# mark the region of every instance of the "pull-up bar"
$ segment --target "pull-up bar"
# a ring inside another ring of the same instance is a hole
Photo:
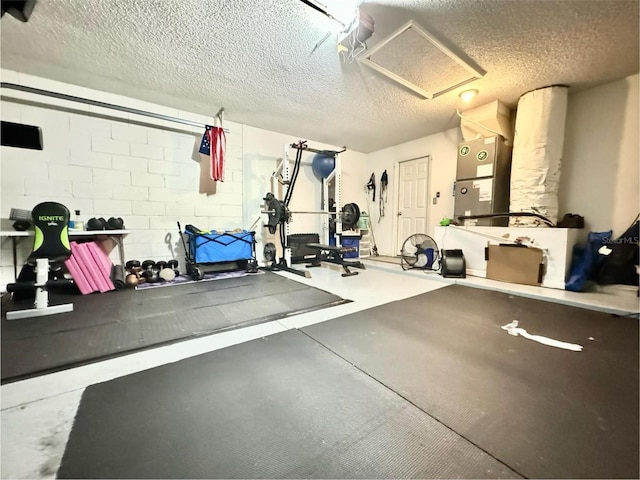
[[[344,146],[343,149],[339,151],[325,150],[321,150],[308,147],[305,142],[301,147],[299,144],[293,143],[289,145],[292,148],[296,148],[296,149],[300,148],[305,151],[308,151],[313,153],[338,154],[343,153],[347,150]]]
[[[0,82],[0,87],[53,98],[90,105],[153,118],[157,119],[191,126],[201,128],[205,127],[202,123],[156,113],[99,101],[36,88],[27,86],[4,82]],[[216,115],[222,122],[222,116],[225,108],[221,108]],[[224,130],[228,133],[227,129]]]

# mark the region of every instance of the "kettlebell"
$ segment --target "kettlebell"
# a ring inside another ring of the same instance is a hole
[[[155,283],[159,281],[159,276],[157,271],[149,270],[145,270],[147,271],[142,272],[142,276],[147,282],[151,283]]]
[[[150,283],[154,283],[159,281],[158,272],[156,268],[156,262],[152,260],[146,260],[141,263],[142,271],[141,275],[146,281]]]
[[[126,276],[126,284],[130,286],[136,286],[140,283],[137,275],[132,273]]]
[[[103,218],[102,217],[98,218],[92,217],[87,223],[87,227],[86,225],[87,230],[105,230],[107,227],[107,221]]]
[[[120,217],[116,218],[112,217],[107,221],[107,225],[106,228],[113,230],[119,230],[124,229],[124,223],[122,218]]]

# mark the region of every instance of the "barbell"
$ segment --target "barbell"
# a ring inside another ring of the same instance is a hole
[[[318,211],[293,211],[289,210],[289,213],[296,214],[329,214],[334,213],[336,212]],[[262,210],[261,213],[264,214],[275,214],[278,212],[275,210]]]

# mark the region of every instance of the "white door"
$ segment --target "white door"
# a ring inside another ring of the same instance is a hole
[[[399,192],[397,213],[398,217],[397,228],[397,254],[400,254],[403,243],[410,236],[417,233],[427,233],[427,216],[429,156],[419,158],[399,163]]]

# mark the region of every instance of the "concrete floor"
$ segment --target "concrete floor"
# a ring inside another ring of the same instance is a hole
[[[337,265],[311,269],[312,278],[308,279],[284,272],[279,274],[292,279],[336,294],[354,302],[258,325],[187,341],[2,386],[0,390],[2,404],[1,419],[1,476],[5,479],[51,479],[55,477],[82,393],[87,386],[136,372],[254,339],[340,317],[351,313],[441,288],[453,283],[502,291],[513,294],[573,305],[623,315],[638,313],[639,307],[636,289],[624,287],[607,288],[595,293],[578,293],[497,282],[480,278],[444,279],[436,274],[416,270],[402,271],[400,266],[382,262],[365,261],[368,269],[357,276],[342,278]]]

